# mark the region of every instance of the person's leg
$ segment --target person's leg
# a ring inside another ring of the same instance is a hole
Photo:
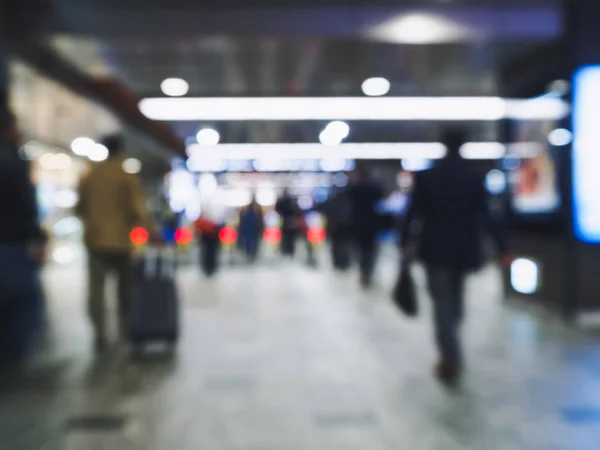
[[[105,287],[108,268],[104,255],[98,252],[90,251],[88,257],[88,311],[93,327],[95,348],[101,350],[106,344],[106,319],[105,298]]]
[[[445,378],[453,378],[457,376],[461,363],[461,353],[459,337],[459,325],[456,296],[457,293],[455,279],[452,270],[441,268],[428,268],[428,280],[430,293],[433,301],[436,342],[440,356],[440,364],[444,373],[439,375]]]
[[[118,321],[121,341],[127,341],[129,337],[130,312],[133,292],[133,274],[132,259],[129,253],[113,255],[114,261],[114,268],[117,274],[118,292]]]
[[[27,355],[37,340],[45,322],[44,311],[44,302],[37,264],[29,253],[26,244],[0,244],[0,365],[4,362],[8,363]]]
[[[376,257],[376,237],[369,235],[363,235],[359,241],[359,246],[361,282],[364,287],[367,287],[371,286]]]

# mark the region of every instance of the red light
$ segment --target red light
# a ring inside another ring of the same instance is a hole
[[[308,240],[313,244],[318,244],[322,243],[325,239],[326,237],[326,233],[324,229],[320,227],[313,227],[308,230],[307,235]]]
[[[277,227],[270,226],[272,227],[268,227],[264,230],[263,237],[265,241],[271,244],[275,244],[280,242],[282,235],[282,234],[281,230]]]
[[[149,236],[149,235],[148,231],[141,227],[137,227],[132,230],[130,234],[130,239],[134,246],[140,246],[144,245],[148,242]]]
[[[180,245],[187,245],[191,243],[193,239],[193,233],[190,229],[182,227],[182,228],[177,229],[175,232],[175,241]]]
[[[222,243],[226,245],[231,245],[235,243],[237,239],[238,234],[236,229],[232,227],[228,226],[223,228],[222,228],[219,234],[219,237]]]

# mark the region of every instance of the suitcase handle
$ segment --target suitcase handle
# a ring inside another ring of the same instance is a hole
[[[150,247],[144,251],[144,273],[146,277],[151,278],[173,279],[175,277],[176,263],[176,250],[172,247],[161,247],[163,248]]]

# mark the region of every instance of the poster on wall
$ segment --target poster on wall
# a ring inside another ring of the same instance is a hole
[[[513,133],[515,145],[511,146],[508,160],[509,176],[512,193],[511,200],[513,210],[520,214],[546,214],[555,212],[560,208],[561,202],[558,167],[559,161],[558,149],[548,143],[548,136],[556,127],[556,123],[552,121],[516,121],[514,125]]]

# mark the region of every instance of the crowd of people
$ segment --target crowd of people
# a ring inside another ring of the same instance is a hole
[[[449,156],[435,168],[416,177],[411,204],[401,231],[401,249],[405,258],[419,258],[427,269],[429,290],[433,299],[436,340],[440,357],[434,373],[442,381],[456,381],[462,373],[465,361],[460,342],[460,326],[464,313],[463,288],[466,275],[483,264],[481,232],[485,229],[491,234],[501,255],[507,254],[507,246],[502,231],[488,211],[482,179],[465,165],[457,152],[467,136],[455,130],[444,135]],[[128,341],[128,316],[131,306],[132,287],[136,282],[132,267],[131,229],[139,225],[149,231],[151,242],[160,243],[162,238],[147,208],[139,178],[122,170],[124,145],[120,136],[110,136],[103,143],[110,153],[105,161],[95,164],[80,181],[76,211],[84,226],[84,241],[88,255],[88,308],[94,334],[94,345],[97,352],[106,349],[108,340],[104,292],[107,276],[112,273],[118,280],[118,322],[122,341]],[[27,161],[19,156],[19,136],[14,118],[6,110],[0,118],[0,209],[9,213],[0,222],[0,360],[7,360],[25,354],[44,327],[44,301],[39,279],[39,269],[44,257],[44,235],[38,221],[34,187],[30,179]],[[315,208],[326,217],[333,264],[336,269],[347,270],[356,254],[362,287],[367,288],[372,284],[378,246],[378,235],[386,221],[378,211],[378,205],[386,195],[383,187],[360,166],[351,176],[348,186],[336,189],[327,201]],[[312,246],[306,239],[307,227],[305,215],[289,191],[285,190],[274,207],[281,219],[281,254],[292,257],[298,241],[305,241],[309,250],[309,260],[313,259]],[[254,197],[250,204],[240,211],[237,244],[251,262],[257,259],[264,228],[263,210]],[[205,218],[197,222],[206,274],[212,275],[216,270],[220,223]]]

